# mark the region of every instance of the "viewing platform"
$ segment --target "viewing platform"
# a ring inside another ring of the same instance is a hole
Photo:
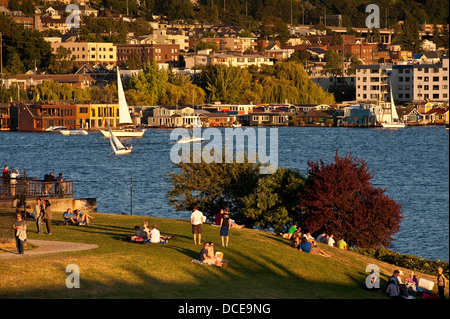
[[[65,212],[68,208],[75,209],[80,209],[89,213],[97,212],[96,198],[78,199],[74,199],[74,185],[73,181],[59,181],[45,182],[33,177],[10,179],[0,178],[0,211],[7,212],[15,211],[18,207],[22,212],[26,206],[27,213],[32,213],[33,203],[39,198],[50,201],[53,212]]]

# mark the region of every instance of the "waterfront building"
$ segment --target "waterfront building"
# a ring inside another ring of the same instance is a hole
[[[10,106],[9,104],[0,104],[0,131],[6,130],[10,130],[11,125]]]
[[[273,112],[253,112],[248,114],[240,115],[236,116],[237,121],[242,124],[252,126],[288,126],[290,118],[292,114],[285,112]]]
[[[118,104],[77,104],[55,103],[50,103],[46,104],[17,104],[12,107],[15,111],[16,116],[17,130],[22,131],[45,131],[48,127],[55,126],[64,126],[68,129],[77,129],[81,128],[88,129],[98,129],[107,127],[105,120],[106,118],[112,127],[119,126],[119,108]]]
[[[153,114],[150,115],[147,120],[148,126],[153,127],[190,127],[195,123],[199,123],[200,119],[199,115],[195,112],[194,108],[187,106],[162,106],[153,108]]]
[[[388,76],[392,70],[392,65],[373,64],[375,65],[360,65],[355,67],[356,71],[356,101],[368,101],[375,102],[381,100],[388,100]]]
[[[356,99],[359,101],[366,101],[374,103],[381,100],[387,101],[389,90],[389,79],[392,80],[393,95],[395,102],[404,103],[416,101],[427,101],[448,103],[449,99],[449,57],[442,57],[441,62],[432,64],[411,64],[406,63],[391,65],[383,65],[379,64],[373,65],[364,65],[356,66]]]
[[[420,114],[423,118],[423,124],[445,124],[449,123],[449,109],[447,108],[441,107],[437,107],[429,110],[423,113]]]
[[[368,104],[360,104],[356,105],[348,106],[344,108],[344,112],[343,125],[348,126],[375,126],[377,123],[377,121],[380,122],[377,118],[377,111],[380,112],[380,109],[376,110],[377,106]]]

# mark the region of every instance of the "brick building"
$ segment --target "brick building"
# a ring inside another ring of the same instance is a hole
[[[126,64],[132,53],[136,53],[140,60],[141,65],[146,66],[149,60],[156,60],[157,63],[173,63],[178,62],[180,53],[180,48],[178,44],[117,44],[117,64],[121,65]]]

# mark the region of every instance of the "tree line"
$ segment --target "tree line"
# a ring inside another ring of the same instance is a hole
[[[294,62],[278,62],[272,66],[264,65],[261,69],[253,68],[248,69],[219,64],[206,66],[193,79],[190,75],[176,74],[171,69],[165,70],[159,68],[155,60],[151,60],[145,68],[132,76],[125,84],[125,94],[129,105],[138,106],[163,105],[169,106],[182,105],[192,105],[219,102],[226,104],[274,103],[309,104],[333,104],[335,100],[333,94],[323,90],[320,86],[311,81],[300,63]],[[52,81],[46,81],[21,93],[21,100],[32,101],[38,98],[48,100],[61,100],[81,102],[104,102],[111,103],[117,101],[116,83],[110,84],[102,88],[93,87],[86,90],[72,87],[68,84],[62,84]],[[17,101],[17,87],[13,86],[8,89],[2,87],[0,93],[0,102]]]
[[[130,105],[187,105],[220,102],[224,104],[276,103],[309,104],[331,104],[335,102],[333,94],[325,91],[319,86],[310,80],[301,64],[294,62],[277,62],[274,66],[265,65],[260,68],[255,67],[243,68],[220,64],[204,66],[193,78],[187,75],[175,74],[170,70],[160,70],[155,61],[150,61],[145,69],[132,77],[126,86],[126,94]]]
[[[175,164],[176,170],[166,176],[171,185],[168,195],[169,203],[178,211],[189,211],[195,206],[212,219],[222,208],[229,207],[233,219],[239,224],[277,232],[286,231],[292,224],[298,224],[304,232],[318,233],[323,232],[344,238],[349,244],[364,248],[372,248],[380,246],[389,247],[402,219],[402,206],[387,196],[384,189],[374,187],[371,183],[373,172],[368,169],[367,162],[348,153],[342,157],[336,152],[333,163],[325,163],[321,160],[316,162],[308,161],[308,175],[304,176],[293,168],[280,168],[272,175],[259,175],[260,163],[250,163],[247,159],[242,163],[203,163],[185,163]]]
[[[365,11],[368,2],[364,0],[257,0],[250,1],[234,0],[197,0],[198,6],[194,6],[189,0],[142,0],[140,1],[129,1],[128,5],[128,13],[151,12],[162,14],[170,20],[182,19],[186,20],[193,19],[245,27],[254,27],[256,22],[262,21],[265,17],[279,18],[285,23],[315,25],[325,23],[324,15],[327,15],[327,23],[336,25],[339,21],[332,21],[333,15],[341,15],[341,24],[345,27],[365,27],[365,22],[368,15]],[[448,1],[432,0],[375,0],[370,2],[379,6],[380,10],[380,19],[381,26],[392,25],[398,21],[405,20],[407,15],[411,14],[415,19],[422,22],[442,24],[449,23],[449,5]],[[123,13],[127,13],[127,5],[125,1],[115,0],[96,0],[93,5],[111,7]]]

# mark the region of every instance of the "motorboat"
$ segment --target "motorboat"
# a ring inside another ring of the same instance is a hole
[[[61,130],[60,133],[66,136],[73,135],[88,135],[88,132],[84,130],[80,129],[78,130]]]
[[[59,132],[63,130],[67,130],[67,127],[63,126],[51,126],[46,129],[45,128],[45,132]]]

